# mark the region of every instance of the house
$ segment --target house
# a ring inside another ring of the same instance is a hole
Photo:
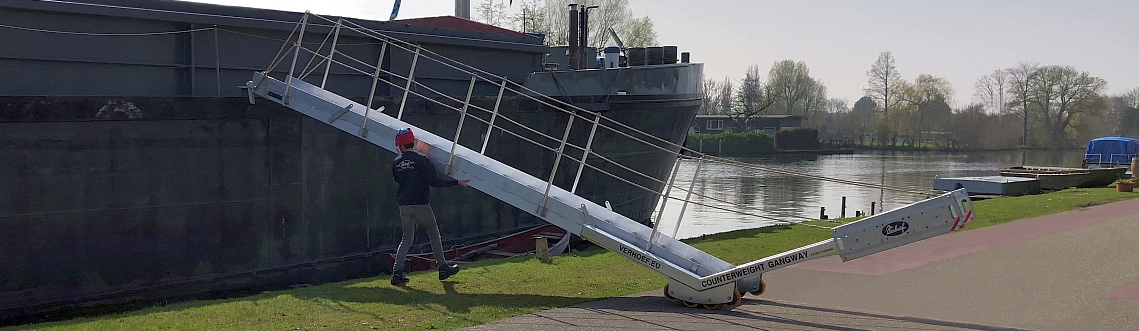
[[[778,131],[785,129],[793,129],[801,127],[806,117],[801,115],[760,115],[751,117],[747,122],[747,127],[743,126],[742,119],[738,123],[727,115],[696,115],[692,123],[691,133],[721,133],[727,131],[739,132],[752,130],[757,131],[762,131],[767,133],[773,135]]]

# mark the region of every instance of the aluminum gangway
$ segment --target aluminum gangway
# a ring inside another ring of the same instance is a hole
[[[736,266],[695,248],[578,195],[569,191],[552,183],[562,158],[573,159],[581,163],[577,175],[581,173],[585,157],[578,160],[564,153],[574,116],[568,123],[549,179],[538,178],[484,155],[486,143],[480,152],[457,144],[470,103],[470,96],[477,79],[490,80],[473,71],[467,98],[460,110],[462,114],[453,138],[442,137],[402,121],[403,105],[415,79],[406,79],[406,85],[384,82],[402,89],[404,97],[396,117],[351,100],[296,77],[297,54],[306,50],[330,64],[336,63],[335,40],[328,56],[303,48],[301,41],[310,14],[306,14],[300,25],[301,36],[293,46],[293,65],[283,79],[272,78],[271,70],[256,72],[246,85],[251,104],[258,95],[390,151],[398,153],[394,141],[397,130],[412,127],[418,139],[416,149],[453,178],[470,179],[469,186],[568,231],[670,279],[665,289],[666,297],[692,307],[716,308],[723,304],[733,308],[741,303],[743,293],[761,294],[765,288],[761,274],[816,258],[837,254],[845,261],[868,255],[956,230],[975,218],[968,195],[962,189],[833,228],[833,237],[827,240]],[[415,64],[427,50],[416,44],[402,44],[379,33],[338,19],[334,33],[349,27],[359,33],[374,35],[385,43],[384,47],[405,47],[416,54],[408,78],[414,74]],[[381,81],[381,68],[373,66],[373,87]],[[492,120],[499,115],[496,105],[490,124],[491,128],[501,130]],[[599,122],[595,119],[591,124],[595,133]],[[503,79],[499,86],[505,91],[507,82]],[[585,148],[588,154],[593,134]]]

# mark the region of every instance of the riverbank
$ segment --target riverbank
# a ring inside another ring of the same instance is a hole
[[[542,264],[529,257],[524,257],[467,264],[463,272],[442,283],[430,272],[412,274],[409,286],[405,288],[392,287],[384,276],[222,300],[181,302],[115,315],[22,326],[13,329],[80,330],[144,329],[230,329],[253,330],[306,329],[362,330],[449,329],[473,325],[550,308],[569,306],[599,299],[638,293],[662,287],[667,280],[614,254],[596,249],[554,257],[554,264]],[[1112,188],[1066,190],[1048,194],[978,201],[975,205],[979,220],[967,226],[967,230],[1038,216],[1139,197],[1139,194],[1117,192]],[[800,226],[775,226],[706,236],[684,241],[732,263],[742,263],[828,238],[829,230]]]

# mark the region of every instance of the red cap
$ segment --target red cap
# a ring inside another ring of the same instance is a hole
[[[413,133],[410,128],[406,128],[408,129],[401,130],[396,134],[395,142],[397,146],[403,146],[409,144],[415,143],[415,138]]]

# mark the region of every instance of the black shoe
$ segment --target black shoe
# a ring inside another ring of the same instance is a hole
[[[396,272],[398,273],[393,273],[391,280],[391,284],[394,286],[400,286],[405,284],[410,280],[404,276],[402,272]]]
[[[460,271],[460,267],[456,264],[447,264],[439,267],[439,280],[445,280],[451,276],[456,274]]]

